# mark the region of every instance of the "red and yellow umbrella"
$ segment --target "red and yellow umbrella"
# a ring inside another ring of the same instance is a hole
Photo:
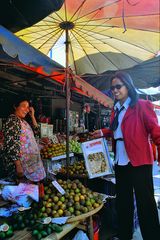
[[[70,91],[68,71],[70,67],[75,74],[81,75],[86,73],[93,74],[99,74],[108,70],[117,70],[131,67],[138,64],[143,61],[151,58],[156,55],[159,49],[159,0],[75,0],[65,0],[62,8],[58,11],[53,13],[41,21],[34,25],[21,31],[17,32],[17,35],[25,41],[47,55],[52,50],[54,60],[64,64],[66,67],[66,111],[67,119],[69,119],[69,109]],[[67,139],[69,139],[69,121],[67,121]],[[69,153],[69,141],[67,141],[67,149]],[[69,162],[69,155],[67,155],[67,162]]]
[[[15,33],[22,39],[47,55],[52,50],[54,60],[65,65],[65,57],[66,31],[68,34],[67,42],[69,43],[69,64],[75,74],[81,75],[87,73],[98,74],[108,70],[117,70],[131,67],[156,55],[159,49],[159,12],[159,0],[93,0],[65,0],[61,9],[57,12],[53,13],[38,23],[30,27]]]

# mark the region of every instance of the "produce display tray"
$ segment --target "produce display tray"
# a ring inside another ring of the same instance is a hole
[[[99,211],[100,211],[104,204],[101,204],[99,207],[87,213],[80,215],[81,216],[72,217],[68,219],[66,224],[64,225],[63,226],[63,231],[59,233],[55,233],[55,232],[51,234],[44,238],[42,239],[45,240],[58,240],[65,236],[65,235],[71,231],[76,227],[79,225],[80,221],[84,220],[89,217],[93,215]],[[31,231],[29,231],[25,228],[26,229],[14,232],[14,236],[9,239],[11,240],[33,240],[33,238],[31,234]]]
[[[22,230],[14,232],[14,235],[9,239],[12,240],[33,240],[33,238],[31,234],[31,231],[28,231],[27,229],[23,229],[25,230]]]
[[[75,221],[77,222],[70,223],[63,225],[63,231],[59,233],[55,233],[55,232],[51,234],[44,238],[42,239],[45,240],[58,240],[65,236],[68,233],[74,229],[79,223],[79,221]],[[32,240],[34,239],[31,234],[31,231],[29,231],[26,229],[18,231],[15,232],[13,237],[10,238],[10,240]]]
[[[104,204],[103,202],[100,206],[89,212],[79,215],[80,216],[70,217],[67,221],[67,223],[73,223],[71,222],[81,221],[93,215],[101,210],[104,205]]]

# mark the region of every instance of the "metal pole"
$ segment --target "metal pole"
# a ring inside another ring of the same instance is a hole
[[[103,128],[102,127],[101,122],[101,107],[99,103],[98,107],[99,105],[98,109],[99,123],[99,129]]]
[[[65,41],[66,47],[66,66],[65,75],[66,91],[66,166],[67,178],[68,176],[68,167],[70,163],[69,154],[69,136],[70,132],[69,128],[70,124],[70,118],[69,114],[70,106],[70,89],[69,72],[68,70],[69,66],[69,40],[68,29],[66,29],[66,43]]]

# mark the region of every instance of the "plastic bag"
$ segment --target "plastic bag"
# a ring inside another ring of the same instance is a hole
[[[2,208],[0,208],[0,217],[8,217],[12,215],[13,213],[18,212],[18,210],[19,206],[15,204],[12,205],[8,207]]]
[[[89,240],[89,239],[86,234],[87,233],[85,233],[81,230],[79,230],[74,237],[73,240]]]
[[[39,200],[39,195],[38,186],[33,184],[27,184],[21,183],[17,186],[5,186],[2,190],[2,195],[3,199],[8,201],[16,202],[19,206],[28,207],[31,205],[31,201],[32,199],[38,202]]]

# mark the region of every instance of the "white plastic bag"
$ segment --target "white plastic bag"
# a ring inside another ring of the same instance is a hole
[[[79,230],[74,237],[73,240],[89,240],[89,239],[86,234],[87,233],[85,233],[81,230]]]

